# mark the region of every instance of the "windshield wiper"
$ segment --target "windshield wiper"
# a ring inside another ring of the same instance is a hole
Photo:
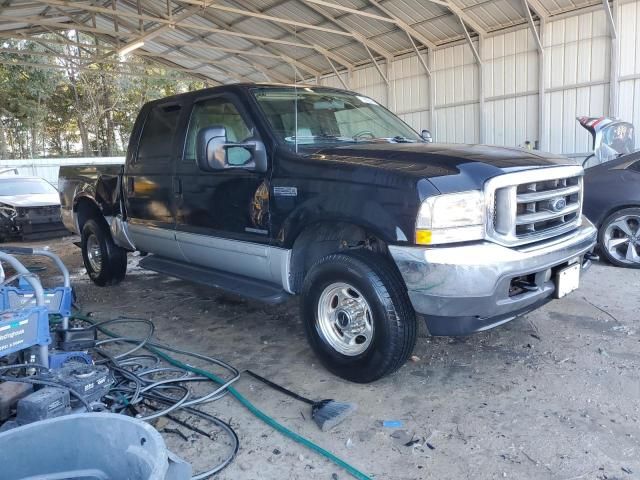
[[[390,139],[396,143],[414,143],[417,141],[409,139],[400,135],[398,135],[393,137]]]
[[[318,135],[305,135],[291,136],[285,137],[285,141],[290,142],[302,141],[309,140],[324,140],[335,141],[354,142],[353,138],[347,137],[328,134],[320,134]]]

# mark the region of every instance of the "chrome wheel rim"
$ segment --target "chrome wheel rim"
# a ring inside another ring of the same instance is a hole
[[[92,234],[88,236],[86,243],[87,255],[88,261],[93,271],[97,273],[100,272],[102,264],[102,254],[99,241],[96,235]]]
[[[604,246],[611,257],[622,263],[632,265],[640,264],[640,216],[634,215],[625,215],[618,218],[608,225],[604,233]]]
[[[340,282],[331,284],[324,289],[319,298],[318,307],[318,323],[319,331],[324,340],[336,351],[347,356],[355,356],[361,354],[367,350],[373,338],[374,329],[371,310],[367,301],[359,291],[347,283]]]

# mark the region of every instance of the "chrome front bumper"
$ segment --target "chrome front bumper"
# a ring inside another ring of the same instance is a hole
[[[555,291],[554,269],[581,261],[583,271],[591,264],[584,256],[593,250],[598,230],[583,216],[581,227],[569,234],[532,246],[510,248],[489,242],[447,247],[416,247],[390,246],[389,250],[401,273],[407,287],[410,299],[417,314],[425,318],[430,333],[434,335],[464,335],[494,327],[536,308],[550,299]],[[532,279],[537,289],[516,294],[510,291],[514,279],[524,276]]]

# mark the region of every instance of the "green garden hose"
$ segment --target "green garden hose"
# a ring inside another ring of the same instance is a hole
[[[256,417],[265,423],[289,438],[326,458],[346,471],[355,478],[361,480],[372,480],[369,476],[354,467],[327,450],[284,426],[260,410],[244,396],[230,385],[227,389],[236,399]],[[161,350],[164,346],[152,343],[147,343],[144,348],[150,351],[172,365],[192,372],[207,378],[219,384],[225,383],[222,379],[210,372],[184,363],[174,358]],[[95,324],[94,320],[89,317],[79,314],[74,314],[72,318],[87,322],[91,324]],[[99,327],[100,331],[111,337],[117,338],[119,336],[105,328]]]

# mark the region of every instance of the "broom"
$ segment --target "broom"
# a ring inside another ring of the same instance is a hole
[[[287,389],[249,370],[245,370],[246,373],[263,383],[280,392],[297,400],[311,405],[311,417],[319,428],[323,431],[327,431],[341,422],[351,414],[356,411],[357,405],[353,403],[339,402],[332,399],[327,399],[316,401],[306,398]]]

